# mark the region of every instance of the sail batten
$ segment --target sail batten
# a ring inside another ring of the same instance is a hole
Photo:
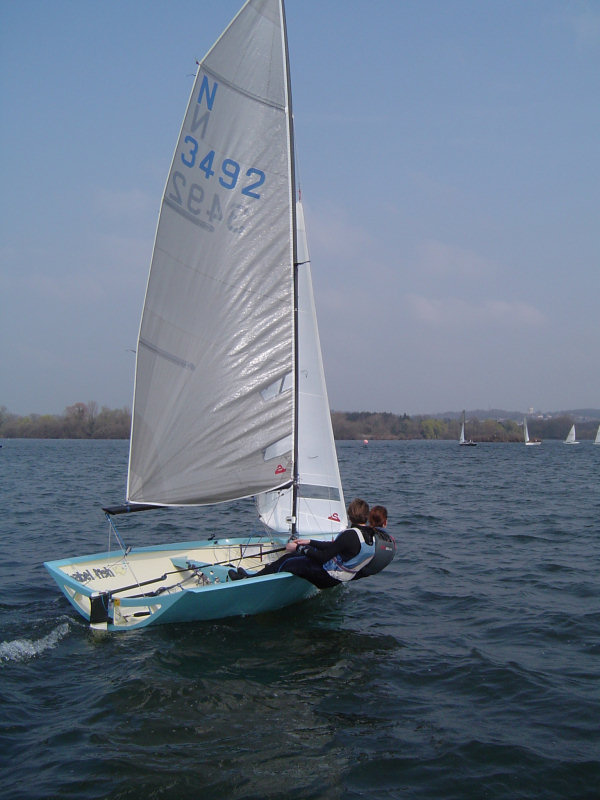
[[[285,106],[281,103],[253,93],[242,87],[229,81],[221,74],[205,65],[203,69],[206,75],[209,75],[221,84],[226,85],[235,92],[247,98],[281,110],[285,110]]]

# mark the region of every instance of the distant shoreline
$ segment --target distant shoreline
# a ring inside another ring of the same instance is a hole
[[[130,439],[131,415],[127,408],[119,409],[98,408],[96,402],[77,403],[67,408],[62,415],[41,415],[33,414],[22,416],[10,413],[4,407],[0,408],[0,439],[30,438],[35,439]],[[331,411],[334,438],[338,441],[367,440],[373,441],[416,440],[458,440],[463,412],[448,412],[443,415],[398,415],[387,412],[349,412]],[[600,422],[600,410],[587,409],[546,415],[536,414],[528,415],[529,437],[544,440],[564,440],[572,424],[576,424],[578,440],[594,439]],[[522,413],[493,410],[493,416],[479,417],[490,412],[466,412],[466,437],[482,443],[523,442]]]

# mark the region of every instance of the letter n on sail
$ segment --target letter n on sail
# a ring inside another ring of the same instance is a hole
[[[197,103],[201,106],[204,96],[206,99],[206,105],[209,111],[213,110],[213,105],[218,87],[218,83],[214,81],[212,86],[209,90],[208,76],[204,75],[202,81],[198,95]]]

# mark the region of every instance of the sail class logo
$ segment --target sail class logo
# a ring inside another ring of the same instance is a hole
[[[275,472],[276,475],[279,475],[284,473],[287,471],[285,467],[283,465],[279,464],[276,469]]]
[[[337,512],[334,512],[333,514],[328,517],[328,519],[333,521],[340,522],[340,518]]]

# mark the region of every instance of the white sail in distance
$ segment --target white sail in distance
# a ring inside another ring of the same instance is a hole
[[[537,439],[530,439],[528,431],[527,420],[524,416],[523,422],[524,442],[526,446],[532,446],[541,445],[541,440]]]
[[[573,423],[565,440],[566,445],[567,444],[577,444],[580,442],[576,441],[576,435],[575,426]]]

